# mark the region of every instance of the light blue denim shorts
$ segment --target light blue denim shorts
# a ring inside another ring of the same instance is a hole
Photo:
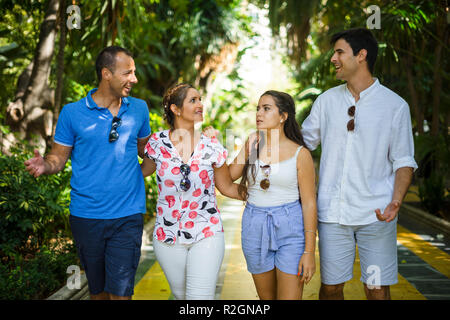
[[[398,280],[397,243],[397,218],[391,222],[379,221],[366,225],[343,225],[336,223],[318,222],[319,240],[320,268],[321,280],[323,284],[333,285],[343,283],[352,279],[357,245],[360,262],[361,272],[361,276],[360,280],[364,283],[371,286],[384,286],[396,284]]]
[[[297,275],[299,262],[304,250],[305,243],[302,210],[299,200],[285,205],[270,207],[260,207],[247,203],[242,218],[242,228],[241,235],[243,252],[247,263],[247,268],[250,273],[257,274],[269,271],[275,268],[275,267],[285,273]]]

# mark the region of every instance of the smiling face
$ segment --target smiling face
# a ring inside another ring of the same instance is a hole
[[[279,109],[277,106],[273,97],[269,95],[263,95],[260,99],[257,107],[256,118],[256,125],[258,130],[265,129],[276,129],[281,127],[287,117],[283,114],[280,114]]]
[[[108,68],[103,68],[102,73],[102,79],[108,82],[110,90],[115,96],[122,97],[127,97],[130,93],[132,86],[138,82],[135,73],[136,70],[135,65],[133,58],[122,52],[118,52],[115,58],[115,64],[113,70],[109,70]]]
[[[186,98],[184,100],[181,109],[173,104],[171,105],[172,110],[176,115],[180,117],[180,120],[184,120],[184,121],[197,123],[203,121],[203,106],[199,92],[193,88],[189,88],[186,94]]]
[[[334,53],[331,59],[331,63],[334,64],[336,72],[336,78],[342,80],[348,81],[357,72],[359,67],[360,67],[361,53],[354,56],[353,51],[350,45],[343,39],[336,40],[334,47]]]

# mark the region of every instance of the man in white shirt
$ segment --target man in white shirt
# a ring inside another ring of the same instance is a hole
[[[409,107],[405,100],[379,83],[378,79],[372,77],[379,44],[368,29],[351,29],[333,35],[331,41],[334,46],[334,53],[331,60],[336,69],[336,77],[347,82],[328,90],[319,96],[314,103],[310,114],[302,124],[302,132],[306,145],[313,151],[321,142],[322,150],[320,164],[318,202],[318,225],[321,278],[320,299],[344,299],[343,290],[345,282],[351,279],[357,243],[361,267],[361,279],[368,299],[390,299],[390,285],[397,283],[398,268],[397,264],[396,227],[398,211],[412,179],[413,172],[417,167],[414,157],[414,148]]]

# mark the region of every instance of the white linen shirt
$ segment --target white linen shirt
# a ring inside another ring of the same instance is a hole
[[[302,132],[305,143],[310,150],[314,150],[321,142],[322,146],[319,175],[318,206],[318,221],[347,225],[365,225],[378,221],[374,210],[379,209],[383,212],[392,199],[396,170],[402,167],[418,168],[414,158],[414,148],[409,107],[406,101],[389,89],[380,84],[378,79],[374,78],[375,82],[368,88],[360,93],[360,98],[357,103],[345,84],[329,89],[318,97],[314,103],[310,114],[302,124]],[[352,105],[356,106],[354,131],[347,131],[347,123],[351,118],[348,114],[348,108]]]

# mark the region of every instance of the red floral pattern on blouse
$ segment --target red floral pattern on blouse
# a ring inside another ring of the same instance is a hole
[[[214,182],[214,171],[213,166],[220,167],[224,164],[228,154],[226,149],[222,146],[216,138],[209,138],[202,134],[200,140],[194,150],[193,154],[187,163],[192,169],[188,177],[191,182],[191,188],[184,192],[180,189],[180,182],[183,177],[180,171],[180,166],[184,163],[169,138],[169,129],[152,134],[145,148],[145,155],[156,163],[157,182],[159,191],[156,211],[157,213],[154,232],[154,239],[171,244],[175,243],[178,237],[179,242],[189,244],[223,231],[223,227],[219,210],[217,206]]]

